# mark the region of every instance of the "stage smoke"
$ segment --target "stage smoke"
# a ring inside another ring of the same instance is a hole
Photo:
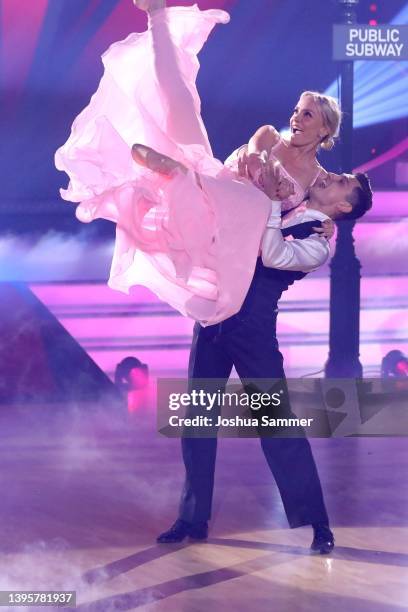
[[[104,280],[108,279],[113,247],[113,243],[110,239],[96,240],[89,228],[85,228],[76,235],[72,235],[51,231],[40,237],[31,235],[22,237],[9,233],[0,237],[0,281],[18,281],[35,282],[82,280]]]

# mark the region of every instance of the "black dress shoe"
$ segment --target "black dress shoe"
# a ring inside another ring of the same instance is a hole
[[[183,541],[187,537],[197,540],[205,540],[208,536],[208,522],[200,522],[192,524],[181,519],[177,519],[170,529],[160,534],[157,538],[157,543],[175,543]]]
[[[311,546],[311,551],[322,554],[329,554],[333,550],[334,546],[334,536],[327,524],[320,523],[313,525],[314,533],[314,537]]]

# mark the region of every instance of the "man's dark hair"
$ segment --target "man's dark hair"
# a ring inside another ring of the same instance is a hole
[[[352,210],[348,213],[343,214],[341,217],[342,220],[354,220],[359,218],[365,214],[372,206],[372,191],[369,179],[367,175],[362,173],[358,173],[354,175],[358,181],[360,186],[354,188],[350,195],[346,199],[352,206]]]

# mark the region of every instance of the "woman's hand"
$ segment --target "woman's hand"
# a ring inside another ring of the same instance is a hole
[[[243,145],[239,150],[237,155],[238,167],[238,175],[253,181],[257,182],[263,166],[265,162],[265,153],[256,153],[248,154],[248,145]]]
[[[246,169],[247,175],[249,179],[254,181],[258,181],[263,168],[265,165],[262,154],[253,153],[246,156]]]
[[[273,200],[285,200],[295,193],[294,184],[286,178],[282,178],[280,173],[279,164],[271,162],[265,162],[262,166],[259,182],[260,186],[268,197]]]
[[[238,171],[239,176],[243,177],[248,178],[247,169],[248,146],[247,144],[240,146],[237,157]]]
[[[291,196],[294,195],[295,191],[294,185],[292,182],[285,178],[281,178],[279,181],[277,191],[277,199],[281,200],[285,200]]]
[[[314,227],[313,230],[317,233],[321,235],[323,237],[329,240],[332,238],[335,232],[335,224],[332,219],[328,219],[322,222],[322,227]]]

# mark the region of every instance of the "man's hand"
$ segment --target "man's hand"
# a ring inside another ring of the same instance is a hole
[[[335,224],[332,219],[328,219],[322,222],[322,227],[313,227],[314,231],[329,240],[331,239],[334,234],[335,230]]]

